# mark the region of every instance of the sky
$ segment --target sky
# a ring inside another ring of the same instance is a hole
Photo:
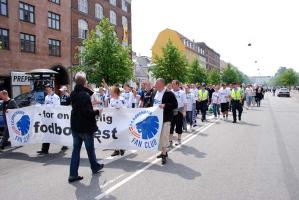
[[[299,72],[299,1],[293,0],[132,0],[132,49],[139,55],[151,56],[151,49],[156,38],[161,31],[167,28],[173,29],[179,32],[188,38],[197,42],[204,42],[221,55],[221,59],[238,67],[241,71],[250,76],[261,75],[274,75],[278,68],[281,66],[292,68]],[[248,47],[249,42],[252,46]]]

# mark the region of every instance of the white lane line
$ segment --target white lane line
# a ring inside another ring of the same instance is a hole
[[[96,200],[99,200],[103,198],[107,195],[109,194],[120,187],[128,182],[146,170],[158,162],[161,159],[156,159],[141,169],[137,171],[128,177],[124,179],[108,189],[106,191],[95,197]],[[198,136],[198,134],[203,132],[215,124],[219,119],[216,120],[210,123],[198,132],[197,134],[193,135],[189,138],[183,141],[182,144],[183,145],[187,143],[193,139]],[[178,146],[174,148],[168,153],[171,153],[178,149],[181,146]],[[153,159],[157,154],[146,160],[148,160]]]

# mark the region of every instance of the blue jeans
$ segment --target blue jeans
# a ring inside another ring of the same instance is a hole
[[[193,121],[193,111],[187,111],[186,113],[186,117],[187,123],[189,123],[192,127]]]
[[[94,138],[92,133],[87,133],[83,134],[72,131],[73,141],[73,148],[70,166],[70,176],[74,177],[78,176],[78,170],[80,162],[80,153],[82,144],[84,141],[85,146],[88,156],[92,172],[94,172],[98,170],[100,166],[99,165],[97,161],[95,152],[94,143]]]
[[[219,113],[219,105],[217,104],[212,104],[213,108],[213,112],[215,117],[217,117],[217,116]]]

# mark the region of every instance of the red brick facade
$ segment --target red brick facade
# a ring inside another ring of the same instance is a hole
[[[0,50],[0,76],[9,76],[11,71],[26,71],[38,68],[51,68],[55,66],[62,66],[65,68],[71,67],[71,38],[69,37],[71,33],[71,25],[70,21],[71,15],[71,6],[69,1],[61,0],[60,6],[47,0],[21,0],[24,2],[34,6],[35,12],[35,23],[24,22],[19,19],[19,1],[8,1],[8,16],[0,16],[0,28],[4,28],[9,30],[9,50]],[[36,37],[36,53],[29,53],[21,52],[20,47],[20,34],[21,32],[33,35]],[[49,56],[49,52],[48,39],[61,40],[61,57]],[[48,11],[51,11],[60,15],[60,24],[61,26],[60,30],[56,30],[48,28]]]

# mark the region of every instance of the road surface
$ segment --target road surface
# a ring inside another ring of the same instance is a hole
[[[249,199],[268,200],[294,200],[299,199],[299,132],[298,128],[299,122],[299,95],[297,94],[290,98],[282,98],[274,97],[269,94],[264,99],[260,108],[245,109],[242,122],[235,124],[231,123],[231,115],[229,121],[217,120],[211,120],[207,123],[201,125],[198,130],[192,133],[185,133],[182,147],[171,149],[170,158],[166,166],[162,166],[160,160],[155,159],[156,152],[141,152],[129,151],[124,157],[110,158],[111,151],[96,150],[97,156],[101,162],[106,164],[102,173],[92,176],[85,150],[81,152],[81,162],[79,172],[85,178],[80,182],[70,184],[66,181],[68,177],[71,149],[64,153],[60,151],[60,146],[52,145],[50,149],[50,154],[45,156],[37,156],[36,151],[40,149],[40,145],[33,145],[17,148],[6,149],[0,152],[0,192],[2,200],[14,200],[18,199],[29,200],[51,200],[55,199],[72,200],[76,199],[85,200],[89,199],[134,200],[219,200],[245,200]]]

